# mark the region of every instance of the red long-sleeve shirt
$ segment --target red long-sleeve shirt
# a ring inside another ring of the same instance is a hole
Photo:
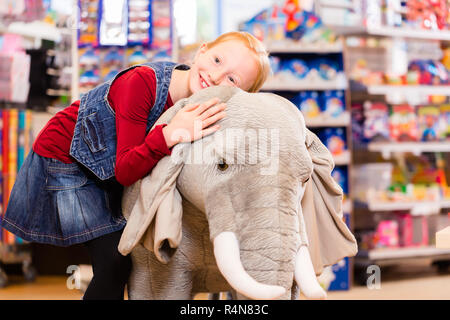
[[[137,67],[127,72],[115,80],[111,86],[108,96],[109,105],[115,110],[116,116],[117,148],[115,172],[117,181],[123,185],[129,186],[149,173],[161,158],[171,154],[161,130],[166,124],[157,126],[146,135],[146,126],[149,113],[155,102],[156,88],[156,78],[153,70],[146,67]],[[33,151],[42,156],[57,159],[65,163],[71,163],[75,161],[69,154],[70,146],[77,118],[80,101],[78,100],[52,117],[38,135],[33,145]],[[165,106],[164,111],[173,105],[171,98],[169,93]]]

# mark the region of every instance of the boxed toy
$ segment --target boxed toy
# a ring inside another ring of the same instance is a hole
[[[417,116],[415,112],[414,107],[409,105],[396,105],[392,107],[392,112],[390,116],[389,121],[390,136],[392,140],[397,141],[419,141],[419,132],[418,127]]]
[[[363,103],[364,111],[364,123],[363,127],[364,137],[370,141],[389,140],[389,109],[388,105],[382,102],[375,102],[367,101]]]
[[[419,126],[421,141],[435,141],[439,140],[440,135],[439,128],[440,130],[439,122],[440,112],[439,107],[435,106],[419,106],[418,109],[418,114]]]
[[[322,114],[328,117],[335,118],[340,116],[345,110],[345,99],[343,91],[325,91],[322,96],[321,103]]]
[[[421,246],[426,246],[429,244],[428,223],[426,216],[413,216],[408,213],[403,214],[398,214],[397,220],[399,227],[399,234],[400,244],[402,247]]]
[[[440,137],[441,140],[449,140],[450,138],[450,104],[440,105],[439,129]]]
[[[309,118],[310,119],[319,117],[321,113],[319,102],[319,96],[318,92],[314,91],[303,91],[298,94],[296,98],[295,97],[296,104],[303,114],[305,118]]]

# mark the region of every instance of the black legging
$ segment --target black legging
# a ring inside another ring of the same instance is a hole
[[[93,277],[83,297],[84,300],[124,300],[124,290],[128,280],[131,270],[131,257],[121,255],[117,249],[123,229],[91,240],[85,243],[88,249],[91,259],[93,270]]]

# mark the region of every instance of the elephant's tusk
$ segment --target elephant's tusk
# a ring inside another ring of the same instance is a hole
[[[286,292],[285,288],[280,286],[263,284],[258,282],[249,275],[245,270],[241,262],[238,240],[233,232],[222,232],[214,238],[214,253],[217,265],[223,276],[236,291],[251,299],[264,300],[275,299],[280,297]]]
[[[327,296],[326,292],[324,291],[317,280],[314,269],[309,252],[308,247],[302,244],[297,252],[296,256],[295,265],[295,270],[294,275],[296,282],[299,287],[301,292],[309,299],[325,299]]]

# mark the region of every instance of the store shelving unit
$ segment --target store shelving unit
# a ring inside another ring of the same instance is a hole
[[[433,246],[426,247],[408,247],[364,250],[360,250],[355,260],[355,267],[366,267],[371,264],[384,265],[403,263],[411,259],[431,259],[443,270],[448,270],[450,255],[450,249],[437,249]],[[427,40],[445,42],[450,42],[450,31],[415,30],[408,28],[384,27],[367,27],[362,25],[358,26],[340,26],[328,25],[334,32],[344,37],[351,36],[358,36],[382,38],[387,38],[404,41],[414,40]],[[388,101],[392,98],[408,101],[411,97],[431,95],[450,96],[450,86],[446,85],[363,85],[350,82],[350,88],[351,96],[363,94],[371,97],[376,96],[381,97]],[[380,214],[401,211],[409,211],[413,214],[438,213],[444,208],[450,208],[450,200],[432,201],[394,202],[377,202],[371,201],[364,203],[355,200],[353,203],[355,208],[362,209],[368,214]],[[372,142],[367,145],[367,151],[381,154],[384,159],[391,159],[394,153],[410,153],[417,155],[424,153],[450,153],[450,142]],[[367,275],[364,268],[356,276],[364,285]],[[348,58],[352,49],[362,50],[356,47],[350,48],[344,43],[344,55]],[[383,48],[372,48],[368,50],[375,50],[380,49],[383,53]],[[350,74],[348,69],[345,74]],[[324,4],[328,1],[320,1]],[[357,214],[354,219],[358,219]]]

